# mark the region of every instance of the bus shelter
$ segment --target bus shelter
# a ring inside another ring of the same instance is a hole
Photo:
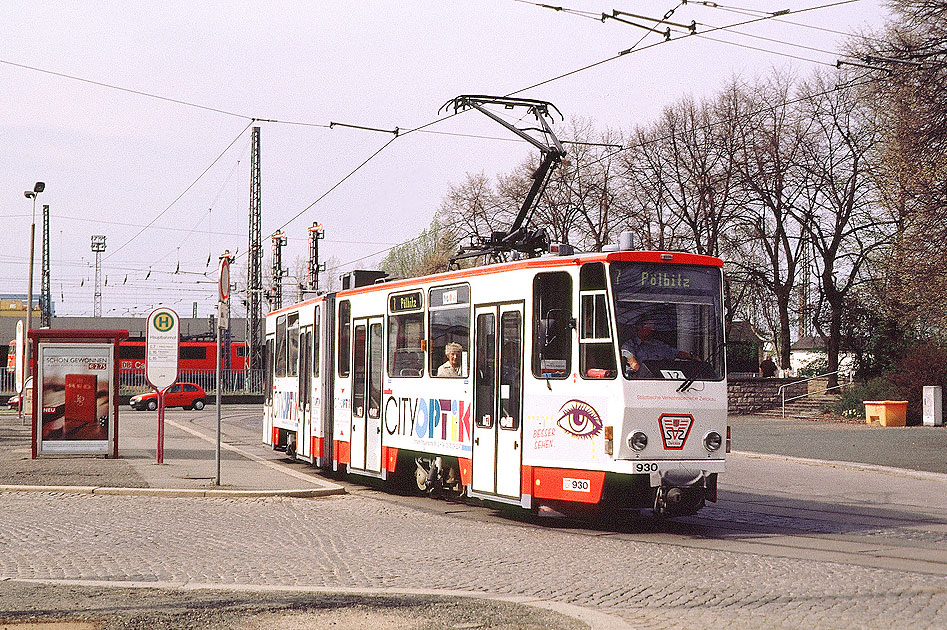
[[[119,378],[119,342],[128,338],[128,330],[34,329],[27,333],[32,348],[31,369],[35,391],[32,400],[32,458],[47,455],[91,455],[118,456]]]

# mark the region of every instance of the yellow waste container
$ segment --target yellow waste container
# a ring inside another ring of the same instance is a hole
[[[866,423],[878,422],[883,426],[906,426],[906,412],[908,401],[864,401]]]

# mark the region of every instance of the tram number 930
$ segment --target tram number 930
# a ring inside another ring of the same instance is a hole
[[[636,473],[650,473],[658,471],[658,463],[642,463],[640,462],[635,464],[634,469]]]
[[[584,492],[591,492],[590,481],[586,479],[567,478],[563,478],[563,491]]]

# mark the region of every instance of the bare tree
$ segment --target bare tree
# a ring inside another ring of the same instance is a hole
[[[620,169],[615,167],[619,159],[616,149],[621,148],[621,135],[613,130],[597,132],[590,120],[572,119],[566,133],[572,140],[565,143],[569,151],[567,158],[553,174],[545,193],[538,203],[534,219],[537,226],[545,228],[553,241],[566,242],[588,251],[600,251],[612,238],[621,201],[618,180]]]
[[[437,223],[450,233],[457,242],[476,237],[488,237],[492,232],[497,231],[510,224],[518,207],[514,199],[510,195],[509,189],[501,190],[502,186],[495,186],[491,179],[481,173],[469,174],[461,184],[451,186],[436,214]]]
[[[671,160],[665,158],[666,148],[663,144],[662,130],[655,126],[636,128],[632,134],[633,142],[623,156],[623,190],[628,202],[622,217],[625,223],[638,237],[643,248],[662,251],[677,249],[684,249],[675,233],[679,220],[671,214],[667,201],[666,182],[669,176]]]
[[[871,75],[861,88],[864,102],[876,110],[880,136],[877,158],[878,182],[883,203],[898,217],[898,238],[892,251],[879,266],[881,272],[875,294],[880,308],[892,320],[923,335],[943,329],[947,324],[947,226],[942,218],[947,203],[947,66],[944,62],[947,54],[947,4],[941,0],[890,0],[893,17],[884,32],[854,41],[853,50],[865,63],[885,68]],[[922,284],[929,290],[919,291],[914,288]]]
[[[879,127],[874,117],[876,113],[859,101],[854,90],[835,89],[838,77],[818,73],[808,84],[807,89],[814,97],[804,102],[803,113],[813,120],[813,135],[805,147],[806,167],[810,173],[807,182],[807,201],[804,208],[795,210],[798,219],[805,227],[815,252],[815,262],[819,275],[819,292],[815,322],[817,330],[826,342],[829,373],[838,370],[843,320],[849,295],[864,277],[862,273],[873,255],[888,244],[889,232],[895,224],[883,213],[871,169],[870,155],[879,141]],[[837,375],[831,375],[830,386],[837,384]]]
[[[635,191],[634,196],[645,203],[641,207],[647,214],[637,221],[647,228],[645,240],[657,244],[660,249],[686,249],[700,254],[719,255],[726,230],[732,223],[738,208],[736,195],[737,170],[735,160],[733,118],[725,111],[721,117],[720,107],[726,109],[726,103],[698,102],[688,98],[665,110],[661,118],[650,131],[638,131],[636,145],[626,160],[627,174]]]
[[[442,228],[436,218],[418,237],[391,249],[379,267],[391,276],[404,278],[428,275],[448,270],[450,259],[457,248],[457,244],[450,232]]]
[[[320,272],[320,277],[319,286],[321,291],[332,293],[340,289],[340,284],[339,275],[340,261],[336,256],[329,256],[323,264],[325,265],[324,271]]]
[[[759,298],[775,301],[774,318],[767,322],[774,333],[781,366],[789,369],[793,299],[808,240],[793,208],[805,203],[808,173],[804,161],[804,152],[809,133],[807,119],[801,116],[799,109],[789,104],[795,88],[795,80],[778,75],[749,87],[731,85],[728,91],[735,120],[737,160],[740,187],[744,190],[742,211],[736,223],[735,238],[730,240],[734,254],[732,261],[757,288],[753,291]]]

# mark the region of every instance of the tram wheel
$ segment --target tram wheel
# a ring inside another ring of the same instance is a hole
[[[426,493],[428,490],[427,483],[428,475],[426,471],[420,466],[416,466],[414,475],[417,489],[422,493]]]

